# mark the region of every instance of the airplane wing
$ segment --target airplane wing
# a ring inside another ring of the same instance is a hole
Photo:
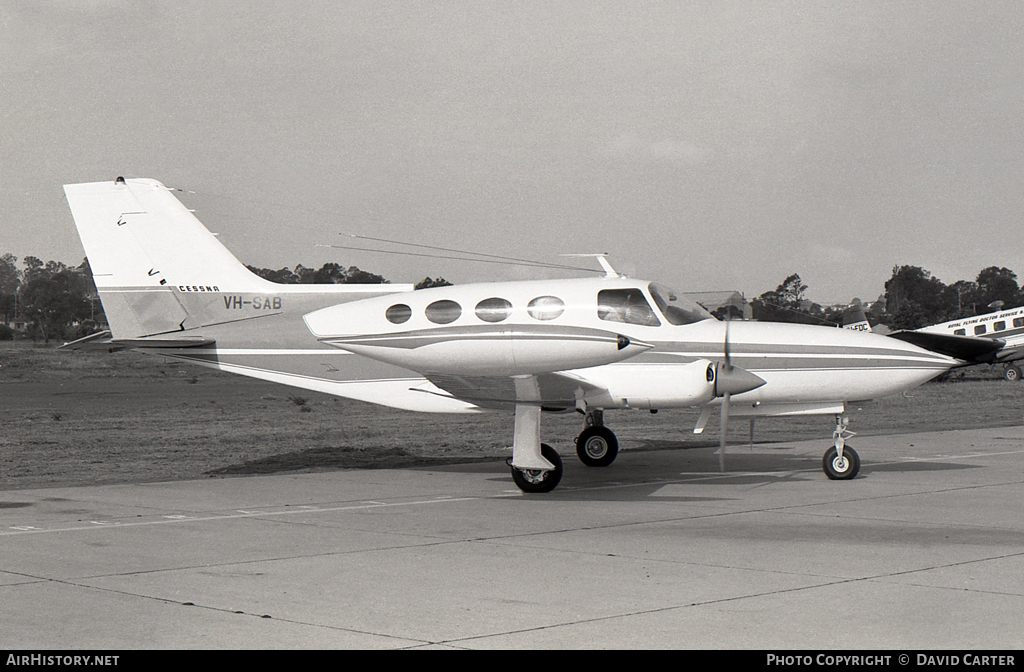
[[[490,377],[431,374],[426,376],[429,381],[439,388],[458,398],[484,408],[499,409],[516,405],[516,392],[514,380],[508,377]],[[579,390],[586,394],[604,389],[565,373],[543,373],[537,375],[542,409],[561,410],[574,408]]]
[[[972,363],[995,361],[996,355],[1005,345],[1005,341],[998,339],[940,334],[917,331],[900,330],[887,335],[923,348],[927,350]]]

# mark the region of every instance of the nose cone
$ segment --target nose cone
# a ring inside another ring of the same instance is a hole
[[[720,397],[726,394],[739,394],[753,390],[766,384],[765,380],[754,374],[742,368],[720,364],[716,373],[715,386],[715,396]]]
[[[753,373],[767,381],[766,385],[752,392],[752,398],[760,401],[803,402],[822,400],[868,400],[904,391],[926,382],[960,362],[881,334],[821,326],[758,322],[734,322],[728,327],[730,361],[737,369]]]
[[[893,368],[893,372],[902,378],[905,384],[902,390],[909,389],[928,381],[956,366],[961,366],[963,362],[952,357],[886,336],[880,335],[876,337],[882,339],[890,349],[892,359],[901,364]]]
[[[960,364],[958,360],[884,335],[840,329],[834,329],[833,341],[842,345],[846,360],[843,364],[851,378],[857,376],[862,379],[863,389],[861,394],[846,394],[847,399],[870,399],[906,391],[924,383]]]
[[[832,332],[831,342],[844,348],[848,356],[860,356],[866,365],[872,365],[883,370],[915,372],[914,379],[924,376],[922,382],[962,363],[954,358],[881,334],[843,329],[828,329]]]

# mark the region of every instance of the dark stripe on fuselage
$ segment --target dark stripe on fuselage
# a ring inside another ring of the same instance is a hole
[[[730,360],[732,364],[751,371],[849,369],[878,369],[907,368],[938,369],[947,368],[945,359],[937,357],[927,352],[915,353],[900,349],[877,347],[848,347],[824,345],[758,344],[730,344]],[[687,363],[701,358],[724,362],[725,356],[723,345],[715,342],[692,343],[655,343],[653,349],[635,356],[631,361],[647,363]]]
[[[391,347],[411,349],[443,342],[452,342],[474,340],[514,339],[519,340],[543,340],[562,339],[566,340],[617,343],[619,336],[617,332],[588,327],[539,323],[535,324],[511,324],[503,325],[491,324],[432,328],[390,332],[329,336],[321,336],[319,340],[329,343]]]

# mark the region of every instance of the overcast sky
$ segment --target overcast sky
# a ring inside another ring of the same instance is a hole
[[[554,0],[547,2],[217,1],[0,0],[0,251],[78,264],[84,255],[62,192],[65,183],[147,176],[181,189],[180,198],[244,263],[273,268],[338,261],[405,282],[439,275],[458,283],[501,278],[554,277],[535,270],[341,250],[316,245],[367,245],[338,235],[349,233],[556,262],[558,253],[608,252],[619,270],[689,291],[738,290],[752,298],[799,272],[816,302],[878,297],[894,265],[917,264],[948,284],[996,264],[1024,274],[1024,3],[991,1],[613,2]]]

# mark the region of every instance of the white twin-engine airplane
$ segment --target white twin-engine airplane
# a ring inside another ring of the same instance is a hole
[[[714,407],[721,406],[721,460],[729,414],[749,417],[812,414],[836,415],[834,443],[825,454],[822,467],[830,479],[850,479],[859,471],[859,456],[848,446],[844,403],[892,394],[921,384],[957,364],[955,359],[875,334],[825,327],[790,324],[718,321],[703,308],[658,285],[619,276],[607,265],[605,278],[496,282],[416,290],[407,285],[280,285],[251,274],[159,181],[119,178],[114,181],[64,186],[111,330],[85,339],[111,347],[131,347],[226,371],[373,403],[424,412],[463,413],[515,409],[511,465],[512,478],[524,492],[549,492],[562,478],[562,459],[540,439],[541,411],[579,411],[585,418],[576,442],[578,457],[589,466],[609,466],[618,454],[618,441],[602,420],[604,410],[703,407],[696,432],[702,431]]]

